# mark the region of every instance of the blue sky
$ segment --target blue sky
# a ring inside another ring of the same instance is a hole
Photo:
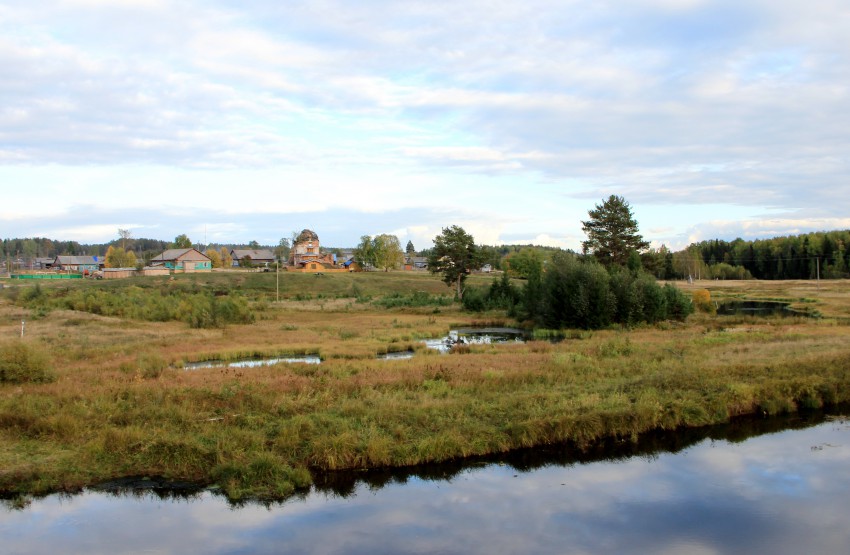
[[[579,249],[586,212],[612,193],[629,200],[646,239],[678,249],[696,240],[764,237],[850,227],[850,9],[845,0],[636,0],[617,2],[579,0],[348,2],[330,0],[219,2],[152,0],[6,0],[0,6],[0,237],[38,236],[99,243],[117,238],[117,229],[130,229],[135,237],[167,239],[184,232],[197,242],[272,243],[306,227],[316,230],[325,245],[354,246],[363,234],[392,233],[422,249],[447,225],[462,225],[481,243],[535,243]]]

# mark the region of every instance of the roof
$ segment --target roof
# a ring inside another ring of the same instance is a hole
[[[270,250],[264,249],[257,250],[255,249],[232,249],[231,252],[234,259],[239,260],[247,256],[253,261],[264,260],[274,260],[275,256]]]
[[[55,258],[54,264],[57,263],[61,265],[98,265],[98,260],[96,256],[91,256],[87,255],[83,256],[60,255]]]
[[[151,262],[161,262],[183,260],[210,260],[207,256],[193,248],[184,248],[180,249],[168,249],[158,256],[151,259]]]

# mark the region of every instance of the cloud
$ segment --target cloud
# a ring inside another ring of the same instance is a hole
[[[233,191],[266,199],[256,210],[297,212],[335,209],[340,205],[375,214],[414,207],[430,210],[440,203],[457,212],[487,214],[494,227],[480,227],[484,237],[573,237],[581,234],[577,219],[561,219],[561,228],[549,227],[568,204],[587,204],[610,192],[626,196],[636,206],[671,206],[700,223],[718,219],[703,206],[750,207],[750,215],[779,211],[840,221],[850,208],[847,191],[850,114],[849,10],[838,0],[814,0],[810,3],[643,0],[626,6],[609,2],[535,0],[527,2],[328,2],[282,6],[270,1],[235,7],[229,3],[146,1],[123,3],[45,0],[39,3],[10,3],[0,9],[0,170],[44,176],[44,168],[106,168],[124,184],[157,174],[153,195],[161,188],[195,200],[209,194],[202,180],[185,176],[199,169],[219,174],[212,181],[230,178]],[[113,195],[116,209],[131,207],[139,195]],[[298,185],[311,189],[309,202],[292,202]],[[658,241],[687,236],[692,222]],[[54,184],[31,177],[32,186],[46,188]],[[275,196],[268,184],[275,181],[284,194]],[[663,221],[647,221],[648,228],[666,227]]]

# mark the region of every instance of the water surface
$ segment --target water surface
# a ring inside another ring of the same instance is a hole
[[[724,433],[664,435],[649,441],[668,450],[653,451],[647,446],[601,444],[597,451],[577,456],[566,447],[515,453],[503,461],[445,465],[395,472],[329,476],[306,494],[279,503],[233,506],[215,492],[203,491],[183,497],[148,492],[114,494],[90,491],[74,496],[48,496],[20,510],[0,509],[0,536],[5,554],[66,553],[102,554],[125,553],[297,554],[483,553],[585,554],[589,553],[800,554],[846,554],[850,534],[850,424],[838,419],[807,428],[774,431],[765,423],[766,434],[743,441],[742,431],[730,426]]]

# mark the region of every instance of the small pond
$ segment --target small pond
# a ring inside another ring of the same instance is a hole
[[[774,315],[785,316],[804,316],[805,314],[789,309],[789,303],[784,302],[764,301],[727,301],[717,305],[717,315],[737,315],[770,316]]]
[[[259,358],[230,361],[222,361],[220,360],[184,363],[183,369],[187,370],[192,370],[214,368],[250,368],[274,365],[280,363],[296,363],[317,364],[321,364],[321,358],[317,355],[301,355],[297,356],[289,356],[265,358]]]
[[[472,344],[494,344],[515,342],[523,343],[529,335],[528,331],[515,328],[503,327],[470,327],[451,330],[448,335],[441,338],[426,340],[425,343],[428,347],[444,353],[449,352],[455,345]]]
[[[847,553],[850,536],[850,425],[845,419],[755,421],[753,430],[741,425],[648,436],[640,444],[610,442],[588,453],[577,453],[564,446],[522,451],[503,457],[400,470],[318,476],[312,490],[281,502],[232,505],[213,491],[148,489],[124,490],[112,486],[75,495],[52,495],[17,507],[0,505],[0,535],[3,554],[83,553],[89,555],[122,553],[293,554],[560,554],[684,553],[703,554],[824,554]]]

